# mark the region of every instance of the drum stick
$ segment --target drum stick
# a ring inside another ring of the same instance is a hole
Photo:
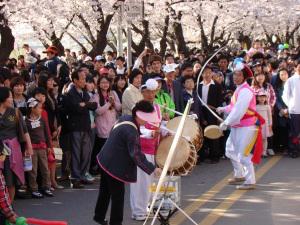
[[[183,113],[177,111],[167,107],[164,105],[157,104],[161,107],[162,107],[168,111],[172,112],[178,115],[183,116]],[[199,119],[194,117],[196,116],[192,116],[195,115],[194,113],[193,115],[189,115],[187,116],[193,119]]]
[[[155,124],[148,122],[147,123],[155,127],[159,128],[168,132],[173,135],[177,134],[176,133],[175,131],[171,130],[164,126],[160,126],[160,127]],[[183,135],[181,136],[187,140],[187,141],[191,141],[191,138],[187,136],[183,136]]]
[[[149,216],[152,211],[156,200],[157,200],[158,194],[160,190],[166,175],[168,171],[176,148],[183,131],[184,125],[186,118],[191,106],[192,102],[193,101],[189,100],[179,124],[179,125],[174,138],[168,155],[164,166],[160,177],[157,185],[156,190],[153,197],[152,202],[150,206],[149,212],[145,221],[142,225],[146,225],[147,221],[149,218]]]
[[[201,98],[199,94],[199,90],[200,78],[201,77],[204,70],[208,63],[221,51],[226,47],[224,46],[222,47],[215,52],[206,62],[201,69],[201,70],[197,79],[197,96],[202,104],[204,106],[221,122],[225,121],[215,113]]]

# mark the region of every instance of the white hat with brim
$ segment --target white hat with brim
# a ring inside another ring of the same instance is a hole
[[[152,78],[151,78],[147,80],[145,84],[141,86],[141,90],[145,90],[145,89],[153,91],[157,90],[158,86],[158,84],[156,80]]]
[[[34,57],[30,55],[26,55],[24,61],[26,62],[24,63],[31,64],[35,64],[37,61],[38,60]]]
[[[171,64],[166,64],[163,69],[164,72],[166,73],[175,72],[177,67],[178,67],[178,64],[173,63]]]

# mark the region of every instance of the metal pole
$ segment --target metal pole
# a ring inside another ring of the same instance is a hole
[[[130,18],[128,21],[127,28],[127,42],[128,40],[127,49],[127,68],[129,69],[132,65],[132,48],[131,50],[132,46],[132,35],[131,26],[132,22]]]
[[[142,7],[142,20],[144,20],[145,16],[145,4],[144,0],[141,1]]]
[[[122,56],[123,55],[123,51],[122,34],[122,20],[124,17],[124,3],[123,1],[119,1],[118,18],[117,35],[117,54],[118,56]]]

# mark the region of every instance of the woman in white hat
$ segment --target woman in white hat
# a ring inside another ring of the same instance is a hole
[[[142,170],[138,168],[137,171],[137,183],[130,183],[130,201],[132,213],[132,219],[141,221],[146,219],[147,213],[147,209],[148,203],[150,199],[149,186],[153,183],[154,179],[153,174],[149,175]],[[159,126],[149,125],[151,124],[147,123],[139,128],[141,133],[140,138],[141,150],[146,156],[147,160],[155,164],[155,156],[159,141],[160,132],[159,131]],[[154,79],[148,79],[145,84],[141,86],[141,91],[144,100],[150,103],[154,108],[157,115],[158,121],[157,125],[159,125],[162,117],[159,105],[154,103],[156,94],[158,87],[158,82]]]

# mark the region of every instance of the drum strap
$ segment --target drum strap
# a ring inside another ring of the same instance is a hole
[[[132,122],[128,121],[124,121],[124,122],[119,123],[114,126],[113,129],[114,129],[122,125],[129,125],[133,126],[136,130],[138,130],[137,126]]]

